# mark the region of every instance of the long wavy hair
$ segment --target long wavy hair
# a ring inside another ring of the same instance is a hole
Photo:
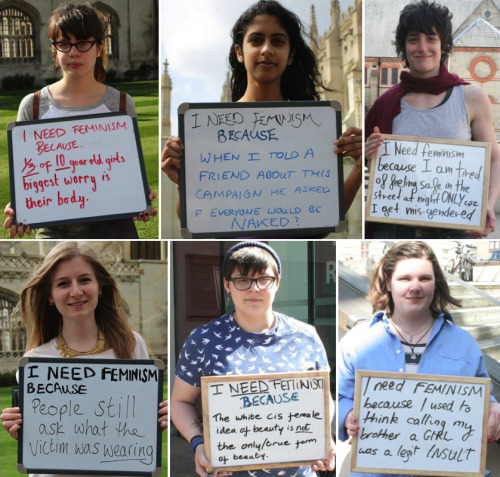
[[[98,46],[102,46],[102,53],[96,60],[94,71],[94,76],[97,82],[103,83],[105,79],[107,63],[107,58],[104,47],[105,31],[105,23],[101,13],[88,2],[79,2],[62,4],[54,10],[48,24],[47,33],[48,39],[53,42],[57,40],[61,33],[63,37],[67,37],[68,33],[74,35],[76,39],[83,40],[93,36]],[[54,51],[54,65],[58,68],[57,57],[57,52]]]
[[[132,359],[136,342],[132,329],[126,320],[128,306],[118,290],[115,280],[107,270],[93,249],[85,244],[69,241],[65,241],[57,244],[47,255],[41,265],[34,270],[31,277],[22,289],[19,306],[21,315],[28,332],[26,351],[37,347],[57,336],[62,328],[62,316],[54,305],[50,307],[48,298],[51,292],[53,274],[60,263],[80,256],[92,266],[98,283],[102,291],[95,312],[95,318],[98,328],[104,334],[108,347],[113,350],[117,358]]]
[[[247,88],[247,71],[244,65],[237,60],[236,45],[243,51],[243,39],[248,27],[257,15],[268,15],[276,17],[289,36],[291,51],[295,51],[293,63],[287,67],[281,78],[281,92],[285,100],[319,100],[318,88],[328,89],[323,85],[314,53],[304,40],[305,30],[298,16],[285,8],[278,2],[272,0],[262,0],[247,9],[236,22],[231,32],[232,44],[229,54],[229,61],[232,72],[230,81],[232,97],[232,101],[238,101],[244,94]]]
[[[440,37],[442,53],[441,58],[441,64],[447,59],[453,47],[452,26],[452,18],[453,16],[447,7],[426,0],[422,0],[417,3],[412,3],[404,7],[400,14],[399,22],[396,31],[396,38],[394,42],[398,56],[405,61],[405,67],[409,67],[406,51],[406,38],[410,32],[421,32],[430,35],[434,33],[433,28],[435,28]]]
[[[441,313],[449,314],[448,309],[450,305],[461,307],[460,301],[451,295],[448,284],[434,252],[425,242],[417,241],[410,242],[400,242],[392,246],[375,268],[370,285],[369,298],[374,313],[378,311],[386,311],[390,317],[394,311],[394,304],[391,293],[387,288],[387,284],[391,279],[398,262],[402,260],[415,258],[429,260],[432,265],[435,278],[435,290],[433,299],[430,308],[431,314],[435,318]]]

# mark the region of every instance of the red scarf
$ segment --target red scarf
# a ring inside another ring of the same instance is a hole
[[[450,73],[444,63],[442,62],[439,75],[434,77],[421,79],[413,76],[408,71],[403,71],[400,76],[401,81],[376,99],[365,119],[365,132],[367,137],[372,133],[375,126],[379,127],[381,133],[386,134],[392,134],[392,128],[393,118],[399,114],[401,110],[401,99],[407,92],[428,93],[436,95],[442,93],[447,90],[449,86],[465,85],[469,84],[455,74]]]

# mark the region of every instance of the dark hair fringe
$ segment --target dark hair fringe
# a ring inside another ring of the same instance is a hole
[[[434,33],[433,28],[435,28],[441,39],[441,48],[443,52],[441,58],[441,63],[447,59],[453,47],[452,26],[451,22],[453,15],[446,6],[437,4],[433,1],[431,4],[428,0],[422,0],[417,3],[412,3],[408,5],[401,11],[398,25],[396,31],[396,38],[393,43],[396,47],[397,55],[405,61],[405,67],[409,66],[406,53],[406,39],[409,32],[421,32],[429,35]]]
[[[268,251],[256,246],[250,246],[239,249],[232,253],[225,263],[224,274],[224,279],[229,280],[234,270],[236,269],[240,272],[242,276],[247,276],[251,273],[262,273],[270,266],[272,269],[275,277],[279,279],[279,273],[277,264],[275,259]]]
[[[94,70],[94,76],[96,80],[101,83],[105,81],[107,62],[107,57],[104,50],[105,28],[105,23],[102,14],[88,2],[64,3],[54,10],[48,24],[47,31],[47,36],[50,41],[56,41],[60,32],[64,37],[70,33],[78,39],[85,39],[94,37],[97,44],[103,47],[101,57],[97,58]],[[57,55],[54,51],[54,62]]]

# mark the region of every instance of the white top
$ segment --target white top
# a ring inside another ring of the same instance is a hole
[[[52,340],[26,352],[24,356],[29,357],[54,357],[61,358],[60,351],[56,349],[56,338],[53,338]],[[136,340],[136,344],[134,350],[133,359],[148,359],[149,355],[147,346],[141,335],[134,331],[133,333]],[[113,349],[109,349],[105,351],[91,355],[81,356],[85,358],[110,359],[117,359]]]

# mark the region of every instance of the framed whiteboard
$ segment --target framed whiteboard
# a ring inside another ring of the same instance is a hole
[[[201,378],[201,385],[205,447],[205,454],[214,467],[226,470],[245,470],[269,468],[292,467],[307,465],[326,458],[330,450],[331,440],[329,398],[329,371],[312,371],[311,372],[267,374],[236,376],[206,376]]]
[[[17,222],[34,227],[130,217],[151,208],[146,174],[136,119],[129,116],[124,112],[109,113],[32,121],[14,122],[7,126],[8,136],[11,203],[16,215]]]
[[[357,472],[459,477],[484,477],[486,463],[487,429],[491,380],[486,378],[366,371],[356,371],[354,414],[358,417],[360,428],[357,436],[352,438],[351,471]]]
[[[158,420],[159,404],[162,400],[164,366],[161,360],[128,360],[80,358],[68,359],[30,358],[22,357],[19,364],[20,404],[23,421],[19,434],[18,457],[18,470],[22,473],[51,474],[94,474],[156,476],[161,473],[161,430]]]
[[[239,237],[243,236],[274,237],[297,235],[304,236],[334,231],[339,224],[345,220],[342,157],[333,153],[334,142],[341,134],[341,111],[339,103],[324,101],[300,102],[204,103],[183,103],[178,110],[180,135],[184,145],[180,182],[181,206],[181,227],[186,228],[197,238],[210,237]]]
[[[491,143],[471,141],[470,142],[405,136],[383,135],[385,141],[379,148],[376,160],[372,161],[370,168],[370,176],[365,217],[367,221],[396,224],[469,230],[480,230],[485,228],[488,197],[491,154]]]

